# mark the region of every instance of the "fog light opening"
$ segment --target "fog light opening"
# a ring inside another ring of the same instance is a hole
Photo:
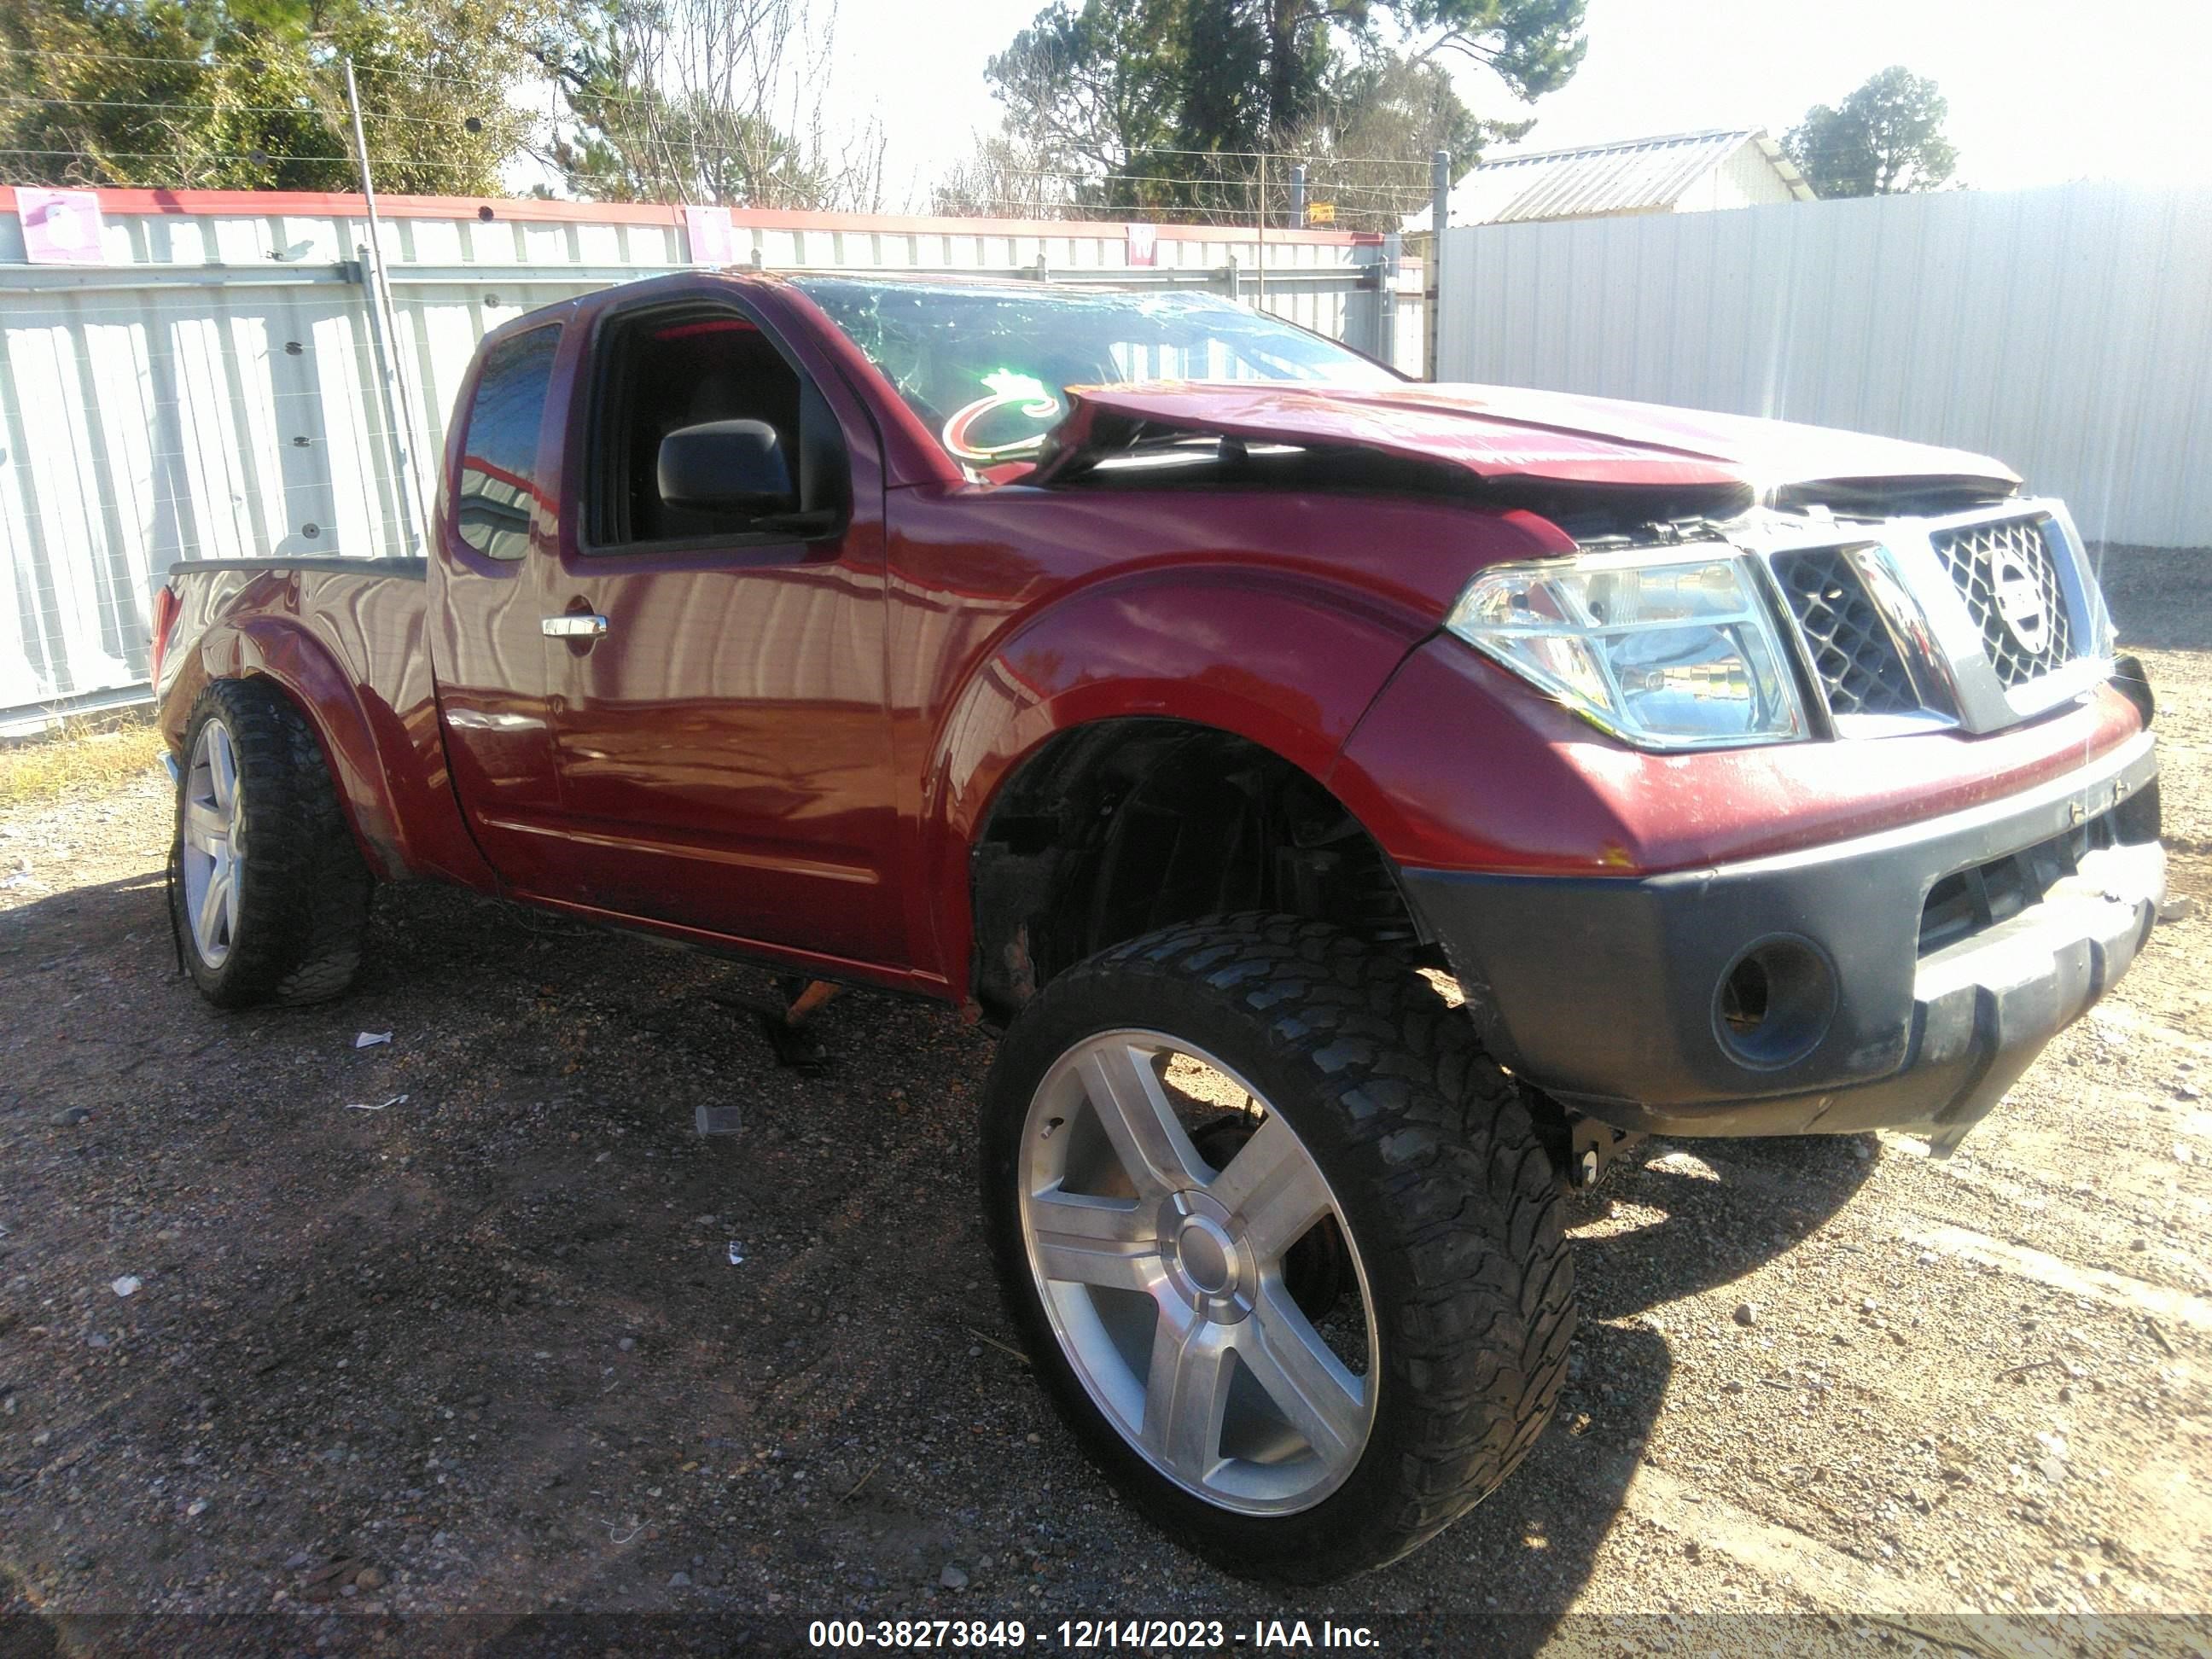
[[[1767,1020],[1769,1013],[1769,988],[1765,969],[1756,957],[1741,959],[1722,982],[1721,1016],[1731,1032],[1740,1040],[1753,1039]]]
[[[1721,976],[1715,991],[1714,1028],[1723,1047],[1738,1064],[1754,1070],[1778,1070],[1805,1058],[1825,1036],[1836,1006],[1835,977],[1825,954],[1806,939],[1778,934],[1753,943],[1737,956]]]

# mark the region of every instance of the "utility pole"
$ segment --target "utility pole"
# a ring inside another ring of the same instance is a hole
[[[409,551],[420,556],[425,550],[423,497],[413,454],[413,432],[404,379],[399,371],[396,319],[381,249],[380,226],[353,61],[349,54],[343,61],[356,163],[365,204],[369,238],[361,250],[363,280],[368,294],[372,338],[375,349],[392,459]]]

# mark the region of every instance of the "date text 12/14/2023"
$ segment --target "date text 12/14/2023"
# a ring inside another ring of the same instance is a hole
[[[1032,1631],[1021,1620],[814,1620],[808,1626],[808,1644],[813,1650],[1021,1649],[1030,1645],[1064,1651],[1177,1651],[1231,1649],[1259,1650],[1374,1650],[1379,1645],[1370,1628],[1328,1620],[1267,1620],[1241,1626],[1218,1620],[1158,1620],[1100,1618],[1065,1620]]]

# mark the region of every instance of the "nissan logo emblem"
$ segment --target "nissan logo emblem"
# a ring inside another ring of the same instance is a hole
[[[1992,560],[1992,580],[1996,610],[2011,635],[2030,655],[2041,653],[2051,642],[2051,619],[2041,582],[2027,561],[2011,550],[1999,550]]]

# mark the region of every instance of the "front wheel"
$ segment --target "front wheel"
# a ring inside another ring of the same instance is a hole
[[[1007,1033],[987,1085],[981,1159],[987,1224],[1009,1311],[1054,1403],[1109,1478],[1172,1534],[1230,1571],[1280,1582],[1320,1583],[1385,1563],[1419,1546],[1494,1489],[1525,1455],[1547,1419],[1561,1380],[1574,1315],[1555,1174],[1510,1080],[1482,1054],[1468,1022],[1406,967],[1326,925],[1259,915],[1171,929],[1117,946],[1051,981]]]

